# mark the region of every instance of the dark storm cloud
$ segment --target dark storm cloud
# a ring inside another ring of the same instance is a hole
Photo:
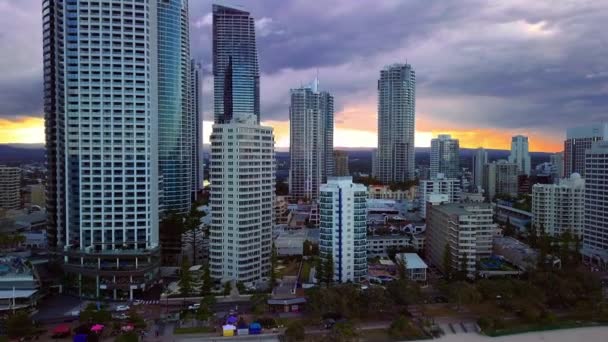
[[[387,64],[408,60],[417,71],[417,113],[424,120],[461,128],[532,129],[559,136],[567,126],[608,118],[608,43],[605,32],[608,15],[608,3],[600,1],[537,1],[517,0],[494,2],[478,0],[435,0],[421,1],[381,0],[367,1],[337,0],[320,2],[305,0],[262,0],[242,2],[256,19],[257,39],[262,75],[262,114],[264,119],[288,120],[288,90],[311,80],[319,69],[322,87],[331,91],[336,99],[337,110],[357,106],[373,109],[364,119],[373,120],[376,97],[376,83],[380,69]],[[0,49],[16,52],[0,60],[0,100],[0,115],[7,116],[30,112],[40,108],[40,84],[34,80],[41,80],[40,17],[39,1],[0,0]],[[192,54],[205,65],[204,103],[205,119],[212,118],[211,43],[211,1],[190,0]]]

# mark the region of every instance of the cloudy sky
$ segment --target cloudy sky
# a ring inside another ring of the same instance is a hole
[[[336,146],[376,146],[377,99],[376,84],[380,69],[387,64],[406,61],[415,67],[417,78],[416,121],[416,146],[428,146],[431,137],[439,133],[450,133],[459,138],[464,147],[507,148],[513,134],[525,134],[530,137],[531,149],[537,151],[560,151],[566,127],[608,119],[608,1],[534,0],[487,1],[483,0],[325,0],[321,2],[306,0],[240,0],[255,16],[261,71],[262,121],[275,127],[278,147],[288,146],[288,89],[310,81],[318,72],[322,88],[334,93],[336,105]],[[41,0],[0,0],[0,142],[43,142],[42,114]],[[212,120],[211,37],[211,1],[190,0],[192,55],[202,61],[206,74],[204,81],[204,120]]]

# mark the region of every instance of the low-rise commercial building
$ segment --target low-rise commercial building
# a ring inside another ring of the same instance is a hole
[[[8,256],[0,258],[0,312],[10,310],[24,309],[35,305],[38,298],[38,293],[40,285],[39,280],[33,269],[28,264],[25,259],[18,257]]]
[[[410,280],[415,281],[422,282],[426,282],[427,278],[427,271],[428,267],[426,263],[415,253],[400,253],[395,255],[395,258],[399,267],[405,266],[406,277]]]

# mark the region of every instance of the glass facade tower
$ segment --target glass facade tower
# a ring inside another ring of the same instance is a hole
[[[254,114],[257,118],[258,124],[260,120],[260,89],[259,70],[255,34],[254,19],[249,12],[237,8],[214,4],[213,9],[213,65],[214,87],[214,123],[229,123],[233,117]]]
[[[165,212],[172,211],[186,213],[191,207],[192,187],[193,151],[195,138],[193,127],[195,123],[190,101],[191,87],[191,66],[189,40],[188,0],[163,0],[158,2],[158,78],[159,164],[162,177],[162,207]]]

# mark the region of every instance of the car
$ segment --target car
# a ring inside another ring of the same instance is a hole
[[[115,311],[120,312],[124,312],[129,310],[131,308],[127,305],[118,305],[117,307],[116,305]]]
[[[113,315],[113,318],[120,320],[125,320],[129,318],[130,317],[126,314],[124,313],[121,313]]]
[[[193,304],[189,306],[188,305],[188,310],[197,310],[199,309],[201,305],[198,303],[194,303],[196,304]]]

